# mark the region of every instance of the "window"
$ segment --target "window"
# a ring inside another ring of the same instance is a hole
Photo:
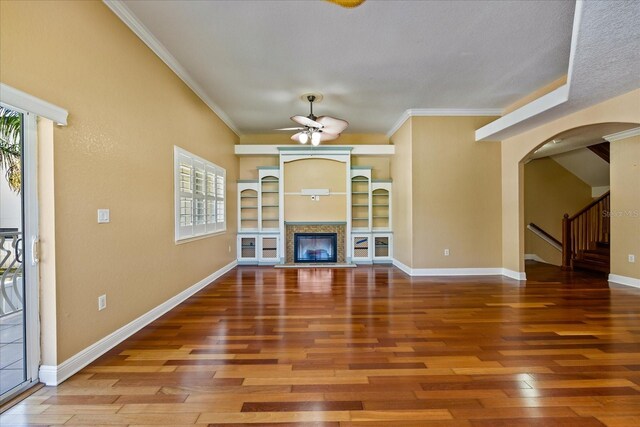
[[[188,152],[178,147],[174,147],[175,199],[175,240],[178,241],[219,232],[226,231],[226,212],[225,208],[226,182],[226,170],[220,167]]]

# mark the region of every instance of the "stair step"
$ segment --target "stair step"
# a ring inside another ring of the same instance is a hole
[[[596,247],[599,248],[605,248],[609,249],[610,247],[610,243],[608,242],[596,242]]]
[[[573,268],[588,270],[601,272],[605,273],[609,273],[610,269],[608,262],[596,262],[588,260],[581,259],[577,259],[573,261]]]
[[[578,255],[578,259],[590,260],[606,262],[608,263],[610,259],[610,255],[609,251],[604,252],[599,250],[587,250],[583,251],[580,251]]]

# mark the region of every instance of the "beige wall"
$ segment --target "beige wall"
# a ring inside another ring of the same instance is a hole
[[[567,130],[586,125],[611,122],[640,123],[640,89],[639,89],[566,116],[502,141],[502,263],[504,268],[519,272],[524,272],[524,231],[523,160],[525,156],[556,135]],[[612,240],[612,250],[617,243]],[[613,165],[611,170],[613,174]]]
[[[258,180],[258,167],[263,166],[274,166],[279,167],[279,160],[278,156],[238,156],[239,166],[239,179],[248,180]]]
[[[43,292],[55,292],[57,328],[47,328],[44,333],[57,333],[56,355],[44,354],[45,360],[60,363],[229,263],[235,259],[236,185],[238,162],[232,149],[239,139],[199,98],[102,3],[93,1],[21,2],[1,1],[0,9],[0,79],[7,84],[69,110],[69,126],[53,130],[53,171],[55,185],[40,189],[55,193],[55,232],[55,240],[55,283],[43,280]],[[173,179],[173,144],[227,168],[228,232],[181,245],[174,244]],[[96,224],[97,208],[111,209],[111,224]],[[53,259],[53,241],[43,242],[43,258]],[[97,297],[107,293],[108,309],[97,312]]]
[[[533,222],[558,240],[562,242],[562,218],[565,213],[572,215],[592,201],[591,192],[591,187],[550,158],[542,158],[527,163],[524,167],[524,227]],[[525,254],[536,254],[545,261],[555,265],[562,265],[562,259],[561,252],[556,249],[529,230],[525,230]]]
[[[412,125],[413,227],[413,268],[497,268],[501,266],[501,254],[500,145],[496,143],[477,143],[474,137],[474,131],[494,119],[489,117],[412,117]],[[450,249],[450,256],[444,256],[444,249]]]
[[[611,149],[611,273],[618,275],[640,279],[640,137],[636,136],[627,139],[611,142]],[[635,255],[636,263],[628,263],[628,254]]]
[[[322,142],[322,146],[331,145],[384,145],[389,144],[389,138],[384,134],[365,134],[344,133],[337,140]],[[284,145],[302,145],[290,139],[293,132],[287,132],[283,131],[279,133],[259,134],[249,134],[240,136],[240,144],[261,144]]]
[[[346,194],[347,164],[327,159],[305,159],[286,163],[284,167],[284,178],[285,208],[284,217],[285,221],[300,222],[319,221],[317,222],[337,221],[346,222]],[[319,201],[312,201],[310,196],[287,193],[300,193],[302,189],[329,189],[330,193],[339,193],[320,197]]]
[[[413,186],[412,171],[413,164],[412,159],[412,121],[408,120],[389,138],[395,146],[395,155],[391,158],[390,167],[391,176],[393,180],[392,203],[392,212],[394,236],[394,258],[407,266],[411,267],[413,263],[413,238],[412,234],[413,220],[412,197]]]

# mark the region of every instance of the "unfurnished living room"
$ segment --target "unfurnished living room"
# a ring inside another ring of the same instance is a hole
[[[640,425],[640,0],[0,0],[0,422],[1,426],[438,426],[445,427],[594,426],[627,427]]]

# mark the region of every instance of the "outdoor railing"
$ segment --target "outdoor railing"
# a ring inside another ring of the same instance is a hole
[[[23,241],[21,232],[17,231],[0,231],[0,318],[22,310],[24,306],[24,295],[22,291],[23,285]]]

